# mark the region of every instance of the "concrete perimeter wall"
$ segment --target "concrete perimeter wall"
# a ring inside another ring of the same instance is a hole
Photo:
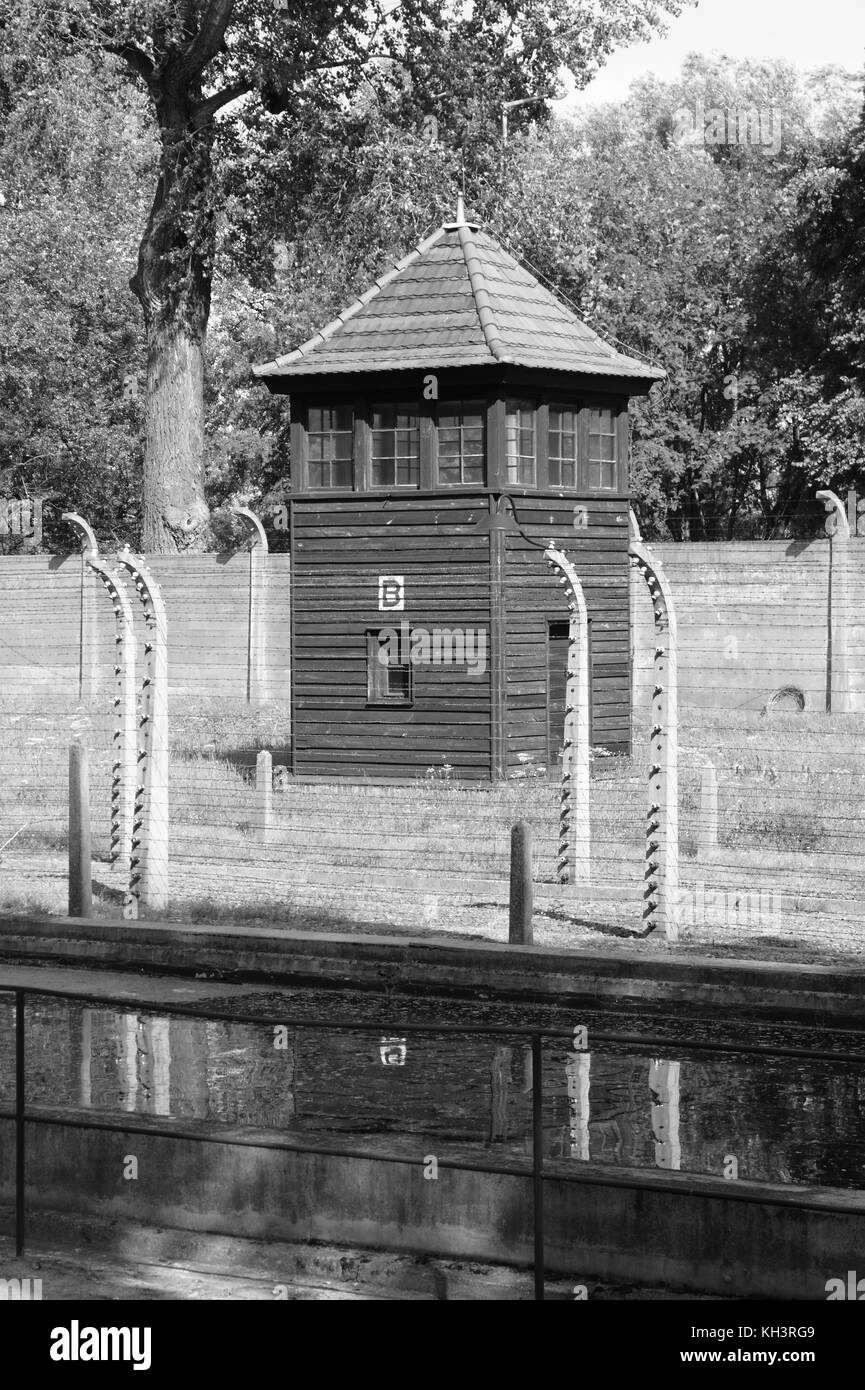
[[[167,613],[170,692],[174,695],[231,697],[257,704],[269,700],[288,701],[290,692],[290,624],[289,557],[283,554],[262,556],[246,552],[152,557],[147,562],[162,591]],[[26,556],[0,557],[0,699],[23,699],[44,693],[88,700],[113,681],[115,617],[110,596],[94,572],[82,562],[81,556]],[[139,636],[143,642],[143,610],[130,583],[129,587]]]
[[[830,541],[822,538],[810,542],[792,541],[655,544],[650,548],[660,560],[671,587],[677,615],[679,640],[679,703],[707,708],[760,709],[775,690],[795,686],[805,697],[807,710],[826,710],[830,623]],[[865,538],[848,541],[846,618],[850,711],[865,711]],[[652,612],[646,587],[639,574],[632,570],[633,686],[635,701],[645,705],[650,695],[654,642]],[[834,598],[837,606],[839,594],[836,554]]]
[[[839,594],[837,556],[833,579],[828,538],[809,542],[726,542],[653,545],[672,587],[678,622],[680,703],[708,708],[761,708],[772,693],[790,685],[802,691],[808,709],[825,710],[830,646],[831,585],[837,610]],[[258,704],[273,700],[287,703],[290,695],[290,557],[242,553],[152,557],[148,562],[163,590],[169,625],[169,678],[172,695],[230,697]],[[25,700],[42,692],[87,700],[109,685],[113,677],[114,633],[112,604],[97,576],[73,556],[0,556],[0,698]],[[848,541],[844,611],[851,712],[865,710],[865,538]],[[633,695],[639,705],[649,698],[654,641],[651,608],[644,582],[632,571]],[[143,635],[140,604],[135,603],[137,625]]]

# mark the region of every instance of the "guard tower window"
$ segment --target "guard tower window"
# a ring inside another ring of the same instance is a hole
[[[311,488],[351,488],[353,484],[353,409],[349,406],[309,407],[307,432],[308,442],[308,464],[309,484]]]
[[[587,486],[592,489],[615,490],[617,484],[618,462],[615,412],[610,408],[591,408],[589,415],[589,434],[587,468]]]
[[[533,404],[528,401],[513,400],[506,403],[506,437],[507,479],[509,484],[528,487],[536,486],[537,463],[536,458],[535,411]]]
[[[577,409],[567,406],[550,404],[549,409],[548,446],[549,482],[551,486],[559,486],[576,489],[577,481],[578,415]]]
[[[413,691],[412,668],[409,651],[410,634],[402,625],[398,628],[394,627],[367,631],[368,704],[405,706],[413,704]]]
[[[419,432],[419,416],[417,410],[408,405],[387,404],[374,406],[372,412],[372,483],[374,487],[404,486],[417,488],[419,481],[420,457]]]
[[[439,403],[437,436],[438,446],[438,480],[440,486],[485,485],[485,405],[477,401],[452,401]]]

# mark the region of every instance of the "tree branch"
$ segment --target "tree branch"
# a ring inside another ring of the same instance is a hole
[[[226,32],[232,20],[236,0],[212,0],[202,17],[197,34],[186,47],[180,57],[179,66],[187,77],[199,76],[208,64],[223,47]]]
[[[121,57],[134,72],[149,84],[154,72],[154,66],[148,55],[131,42],[115,43],[105,39],[102,43],[102,47],[108,52]]]
[[[199,130],[223,107],[232,101],[254,89],[252,82],[238,82],[203,100],[196,105],[193,111],[190,123],[192,130]]]

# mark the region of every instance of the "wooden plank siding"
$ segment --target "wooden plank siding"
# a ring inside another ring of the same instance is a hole
[[[354,498],[323,504],[320,499],[294,498],[291,504],[292,572],[292,628],[294,635],[293,767],[295,774],[354,778],[414,778],[448,763],[456,779],[489,780],[491,774],[489,530],[482,523],[489,513],[486,497],[461,495],[451,498]],[[410,706],[368,704],[367,631],[399,626],[404,622],[412,629],[476,629],[485,635],[484,671],[472,675],[464,665],[416,664],[412,669],[413,701]],[[405,583],[405,606],[401,612],[379,610],[379,577],[401,575]]]
[[[549,621],[568,617],[561,588],[542,556],[506,518],[495,517],[495,497],[482,493],[449,497],[342,498],[324,506],[320,499],[298,497],[291,503],[294,770],[297,775],[412,777],[449,762],[458,778],[487,780],[518,766],[520,753],[547,764],[548,716],[547,634]],[[552,538],[573,558],[584,585],[593,629],[593,733],[596,742],[616,749],[628,748],[630,663],[627,502],[620,498],[582,499],[590,520],[586,530],[574,530],[575,496],[521,495],[515,498],[518,527],[543,544]],[[411,707],[368,705],[366,632],[399,626],[403,620],[412,628],[476,629],[487,634],[484,674],[468,675],[466,667],[414,665]],[[383,575],[401,575],[405,582],[405,609],[399,613],[380,612],[377,585]]]
[[[620,497],[581,499],[588,512],[588,526],[574,528],[574,508],[581,500],[572,496],[524,496],[514,500],[519,529],[534,542],[555,542],[573,562],[583,586],[591,629],[592,675],[592,742],[616,751],[627,751],[630,739],[630,675],[629,578],[627,500]],[[506,541],[506,633],[508,768],[519,766],[521,753],[546,766],[558,748],[557,731],[548,729],[548,684],[547,655],[549,622],[568,618],[568,609],[558,577],[548,569],[542,553],[514,528],[508,531]]]

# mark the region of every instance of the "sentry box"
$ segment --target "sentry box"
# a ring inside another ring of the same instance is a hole
[[[455,220],[442,226],[306,344],[254,370],[273,393],[290,395],[292,472],[288,522],[292,568],[293,772],[302,776],[411,779],[445,767],[455,779],[500,780],[529,765],[555,771],[562,744],[568,624],[566,600],[542,553],[551,540],[572,558],[584,589],[590,622],[591,740],[614,752],[630,744],[630,659],[628,537],[628,400],[646,393],[665,373],[611,348],[464,214],[461,202]]]

